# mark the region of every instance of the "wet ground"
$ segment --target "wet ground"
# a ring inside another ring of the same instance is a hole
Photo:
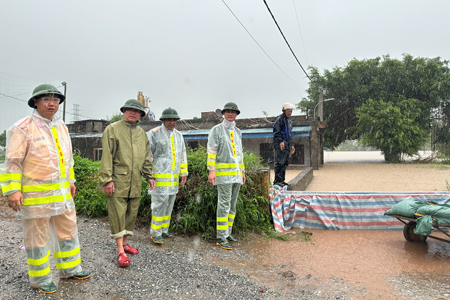
[[[312,233],[311,241],[305,241],[299,233],[302,229],[297,229],[286,232],[286,236],[292,236],[293,241],[285,242],[273,239],[267,241],[259,240],[250,243],[246,246],[263,266],[284,265],[287,272],[293,272],[291,287],[301,284],[323,284],[335,281],[336,285],[330,288],[338,290],[342,284],[351,287],[349,296],[353,299],[450,299],[450,244],[428,238],[427,243],[412,243],[405,240],[401,231],[335,231],[303,229]],[[307,189],[309,191],[390,191],[394,192],[411,191],[447,191],[446,181],[450,181],[450,166],[423,164],[386,164],[380,152],[335,152],[325,151],[325,164],[319,170],[315,170],[313,179]],[[445,238],[449,242],[450,238],[440,233],[434,235]],[[292,171],[288,171],[289,176],[295,176]]]
[[[0,210],[0,215],[4,224],[1,229],[9,240],[0,246],[2,272],[8,276],[7,282],[2,282],[4,296],[14,289],[13,299],[35,298],[66,299],[145,299],[151,296],[155,299],[190,299],[194,296],[204,299],[244,299],[248,297],[261,299],[450,299],[450,244],[429,239],[424,244],[410,243],[405,240],[401,231],[336,231],[301,229],[290,230],[282,236],[289,236],[289,241],[254,236],[250,241],[240,241],[232,251],[221,250],[213,243],[194,237],[177,237],[160,247],[150,243],[147,227],[139,229],[130,241],[143,252],[132,258],[132,265],[127,269],[121,269],[116,266],[114,249],[105,220],[79,219],[80,237],[83,249],[83,263],[86,268],[94,271],[93,278],[86,283],[59,281],[60,293],[48,297],[28,289],[24,254],[19,251],[20,241],[10,239],[11,231],[21,236],[18,221],[8,221],[13,215]],[[446,191],[445,179],[450,181],[450,167],[404,164],[385,164],[382,157],[362,156],[361,160],[355,160],[356,154],[348,153],[350,158],[331,159],[325,155],[326,164],[314,173],[314,178],[307,190],[317,191]],[[234,288],[223,285],[223,278],[235,284]],[[291,175],[295,177],[299,171],[287,171]],[[244,296],[239,296],[240,291],[245,292]],[[243,287],[252,287],[250,292]],[[347,162],[353,156],[353,162]],[[79,292],[88,287],[88,291]],[[171,286],[166,285],[171,279]],[[302,231],[310,233],[306,236]]]

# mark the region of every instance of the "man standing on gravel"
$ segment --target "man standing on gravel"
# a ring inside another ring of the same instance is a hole
[[[74,164],[70,137],[66,126],[60,117],[56,116],[60,103],[64,102],[65,96],[53,86],[49,84],[42,84],[35,88],[31,97],[28,101],[28,105],[34,109],[32,115],[24,118],[15,123],[7,132],[7,145],[5,162],[0,168],[0,183],[3,195],[7,196],[9,205],[23,221],[24,241],[27,258],[29,279],[31,288],[37,288],[44,293],[54,293],[58,289],[52,280],[49,257],[52,250],[60,278],[88,279],[91,273],[81,269],[80,247],[78,237],[75,207],[73,199],[76,192],[74,173],[73,168]]]
[[[275,151],[275,158],[274,167],[275,179],[273,183],[275,185],[284,186],[289,184],[285,182],[285,175],[289,162],[289,155],[294,153],[295,151],[293,140],[292,123],[289,119],[292,114],[294,107],[294,105],[290,103],[286,103],[282,105],[282,113],[276,119],[273,126],[273,144]]]
[[[127,244],[127,237],[132,236],[137,216],[141,196],[142,176],[148,181],[150,190],[154,189],[155,181],[152,175],[152,163],[149,150],[149,142],[143,129],[137,126],[140,118],[146,114],[142,103],[134,99],[129,99],[120,109],[123,114],[123,119],[109,125],[105,130],[102,137],[103,152],[100,165],[98,190],[107,195],[109,221],[111,232],[111,237],[116,240],[118,266],[124,267],[130,264],[130,260],[125,253],[133,255],[138,254],[139,250]]]
[[[165,239],[173,238],[174,236],[168,232],[174,203],[178,190],[179,184],[184,185],[188,174],[186,150],[182,134],[175,128],[177,122],[180,118],[175,109],[169,107],[163,111],[161,118],[162,125],[151,130],[147,134],[150,144],[150,151],[152,158],[154,167],[155,189],[148,192],[151,194],[151,202],[152,216],[150,234],[154,243],[159,244],[163,244]],[[181,183],[179,180],[181,175]]]
[[[217,225],[217,245],[224,249],[231,250],[233,246],[227,241],[238,242],[231,234],[236,212],[236,205],[239,193],[240,186],[246,182],[245,174],[244,170],[242,140],[240,130],[236,127],[235,120],[240,111],[235,103],[230,102],[224,105],[222,112],[224,119],[221,124],[214,126],[209,133],[207,147],[208,158],[207,159],[207,168],[209,171],[208,180],[210,184],[217,185],[218,191],[218,199],[216,219]]]

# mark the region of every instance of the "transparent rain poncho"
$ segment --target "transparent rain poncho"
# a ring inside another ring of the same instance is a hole
[[[70,183],[75,183],[73,168],[72,146],[68,130],[61,118],[54,116],[52,121],[42,117],[35,109],[32,115],[17,121],[7,132],[7,140],[5,161],[0,167],[0,184],[3,195],[7,196],[17,191],[22,191],[24,201],[19,216],[24,219],[38,218],[64,214],[66,206],[70,212],[75,207],[70,191]]]
[[[155,178],[155,189],[149,192],[149,194],[172,195],[176,194],[178,192],[180,176],[188,176],[188,171],[186,151],[184,140],[181,133],[177,129],[169,130],[163,125],[162,125],[149,131],[147,134],[150,144],[150,152],[152,157],[153,167],[153,175]]]
[[[243,156],[242,139],[240,130],[235,127],[235,121],[231,122],[224,119],[222,123],[215,126],[211,130],[208,135],[207,152],[208,153],[207,166],[208,170],[215,170],[216,180],[216,184],[221,184],[238,183],[243,184],[243,173],[245,170],[243,162]]]

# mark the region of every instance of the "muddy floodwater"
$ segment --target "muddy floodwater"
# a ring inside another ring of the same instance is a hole
[[[273,239],[267,240],[259,239],[242,245],[257,259],[255,264],[265,268],[265,277],[254,270],[253,275],[263,281],[274,282],[287,290],[291,287],[314,285],[326,285],[337,292],[344,286],[352,291],[350,299],[450,299],[450,244],[428,238],[427,243],[412,243],[405,240],[402,231],[348,230],[335,231],[329,230],[296,229],[288,231],[285,235],[291,237],[289,242]],[[380,152],[333,152],[325,151],[325,163],[319,170],[315,170],[313,179],[307,189],[309,191],[350,191],[379,192],[388,191],[392,192],[415,191],[447,191],[446,181],[450,182],[450,166],[406,163],[402,164],[386,164]],[[300,231],[312,232],[310,240],[306,241]],[[297,171],[289,170],[286,176],[288,180],[295,177]],[[441,233],[432,234],[450,241],[450,238]]]

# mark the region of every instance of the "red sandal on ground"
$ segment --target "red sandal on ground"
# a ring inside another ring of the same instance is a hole
[[[125,243],[123,244],[124,250],[127,254],[135,255],[139,253],[139,250],[135,248],[130,246],[128,243]],[[127,247],[126,249],[124,248]]]
[[[117,257],[119,266],[122,267],[128,266],[130,263],[130,259],[126,256],[125,252],[121,252]]]

